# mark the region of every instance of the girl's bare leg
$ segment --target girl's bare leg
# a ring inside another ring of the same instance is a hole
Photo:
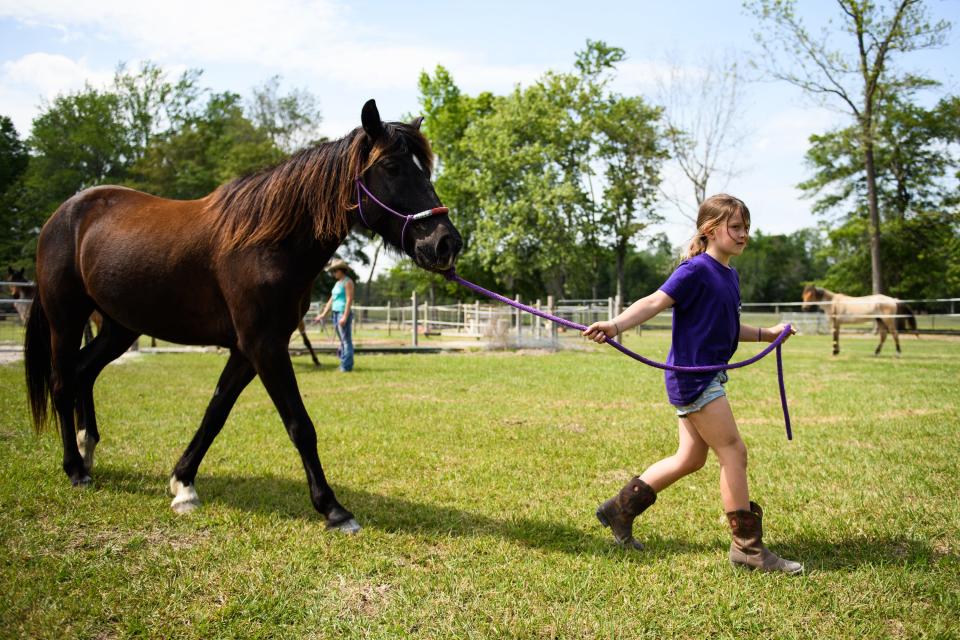
[[[720,484],[721,496],[725,512],[750,509],[746,469],[747,465],[747,450],[741,438],[731,409],[726,397],[722,396],[703,407],[700,411],[688,414],[685,418],[694,428],[702,439],[717,455],[720,465]]]
[[[678,448],[675,454],[653,464],[644,471],[640,478],[658,493],[668,487],[681,478],[695,472],[704,466],[709,450],[708,445],[687,418],[679,418],[678,433]]]

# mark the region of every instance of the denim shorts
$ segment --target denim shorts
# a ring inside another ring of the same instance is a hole
[[[700,410],[709,403],[718,398],[726,395],[723,385],[728,381],[728,377],[725,371],[720,371],[708,385],[704,390],[692,403],[682,406],[676,407],[676,415],[682,417]]]

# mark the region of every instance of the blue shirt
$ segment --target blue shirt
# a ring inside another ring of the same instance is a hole
[[[740,329],[740,303],[739,276],[734,268],[725,266],[705,252],[681,263],[660,289],[675,301],[672,326],[672,344],[666,363],[688,366],[727,364],[737,348]],[[700,395],[717,373],[694,374],[665,371],[665,382],[669,401],[676,406],[690,404]]]
[[[345,310],[346,302],[346,293],[344,283],[347,279],[347,276],[336,282],[331,292],[331,296],[333,300],[331,309],[335,312],[341,313]]]

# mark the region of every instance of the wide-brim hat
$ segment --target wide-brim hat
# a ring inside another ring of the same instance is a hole
[[[326,271],[331,273],[337,270],[341,270],[347,273],[351,272],[348,263],[341,259],[335,259],[330,262],[325,268]]]

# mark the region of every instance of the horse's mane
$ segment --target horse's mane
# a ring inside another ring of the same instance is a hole
[[[429,143],[416,127],[400,123],[383,123],[383,133],[371,149],[363,128],[357,128],[342,138],[301,150],[275,166],[221,185],[211,196],[208,207],[216,212],[216,223],[222,239],[221,250],[279,243],[306,225],[317,239],[343,239],[351,227],[348,212],[356,208],[356,193],[355,178],[361,175],[382,156],[396,152],[415,153],[430,171],[433,157]]]

